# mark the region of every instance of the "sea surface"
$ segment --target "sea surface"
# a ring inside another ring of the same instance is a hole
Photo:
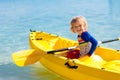
[[[88,22],[89,32],[99,41],[101,41],[113,39],[120,37],[120,9],[119,5],[120,1],[118,0],[117,1],[113,0],[0,0],[0,80],[68,80],[48,70],[40,64],[38,63],[29,66],[23,67],[19,67],[15,65],[11,57],[12,53],[23,50],[29,49],[29,43],[28,41],[29,37],[30,29],[40,31],[44,31],[50,33],[51,33],[62,36],[70,39],[77,40],[76,35],[76,34],[71,33],[70,28],[70,22],[73,17],[76,16],[83,15],[81,16],[87,17],[86,18]],[[100,45],[102,46],[120,50],[120,41],[115,41],[117,42],[113,42]]]

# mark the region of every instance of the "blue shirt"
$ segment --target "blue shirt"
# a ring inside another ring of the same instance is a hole
[[[86,31],[87,32],[83,32],[80,36],[79,34],[78,37],[81,37],[82,40],[86,42],[90,42],[91,43],[91,47],[89,52],[87,52],[91,55],[92,55],[96,48],[98,43],[96,39],[93,37]]]

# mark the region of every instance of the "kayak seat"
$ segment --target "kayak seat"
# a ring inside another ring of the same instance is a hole
[[[54,43],[53,49],[59,49],[63,48],[72,47],[77,45],[79,44],[75,41],[64,38],[59,37],[55,44]]]
[[[41,37],[37,38],[37,39],[39,43],[39,47],[43,49],[44,50],[49,51],[55,49],[53,47],[56,43],[58,39],[58,37],[51,37],[48,35]],[[49,39],[48,40],[48,38],[49,38]]]

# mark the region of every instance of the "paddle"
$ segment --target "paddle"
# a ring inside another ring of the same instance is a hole
[[[58,52],[68,50],[73,49],[78,47],[79,46],[75,46],[73,47],[63,48],[61,49],[49,51],[46,53],[50,54],[54,54],[54,52]],[[107,40],[105,41],[99,42],[99,44],[111,42],[120,40],[120,38],[116,38],[116,39]],[[79,43],[82,44],[87,42],[81,42],[83,43]]]
[[[38,62],[36,61],[40,61],[38,60],[43,56],[41,55],[45,54],[45,51],[40,50],[42,51],[40,51],[35,49],[31,49],[29,50],[24,50],[17,52],[16,52],[12,54],[12,58],[14,62],[17,66],[25,66]]]
[[[12,54],[12,58],[14,62],[17,66],[25,66],[36,63],[38,61],[39,61],[42,56],[46,54],[55,54],[53,53],[58,52],[72,49],[79,47],[77,46],[73,46],[75,47],[71,47],[59,49],[45,52],[44,50],[38,50],[34,49],[19,51],[21,52],[16,52]],[[120,38],[116,38],[116,39],[109,40],[100,42],[101,43],[106,43],[120,40]],[[81,43],[82,44],[85,42]]]

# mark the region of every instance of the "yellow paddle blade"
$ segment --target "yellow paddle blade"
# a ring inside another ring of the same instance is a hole
[[[118,38],[119,39],[120,41],[120,38]]]
[[[29,49],[31,50],[25,50],[18,52],[16,52],[12,54],[12,58],[14,62],[17,66],[26,66],[34,63],[38,61],[39,61],[42,56],[44,52],[43,51],[39,51],[34,49]]]

